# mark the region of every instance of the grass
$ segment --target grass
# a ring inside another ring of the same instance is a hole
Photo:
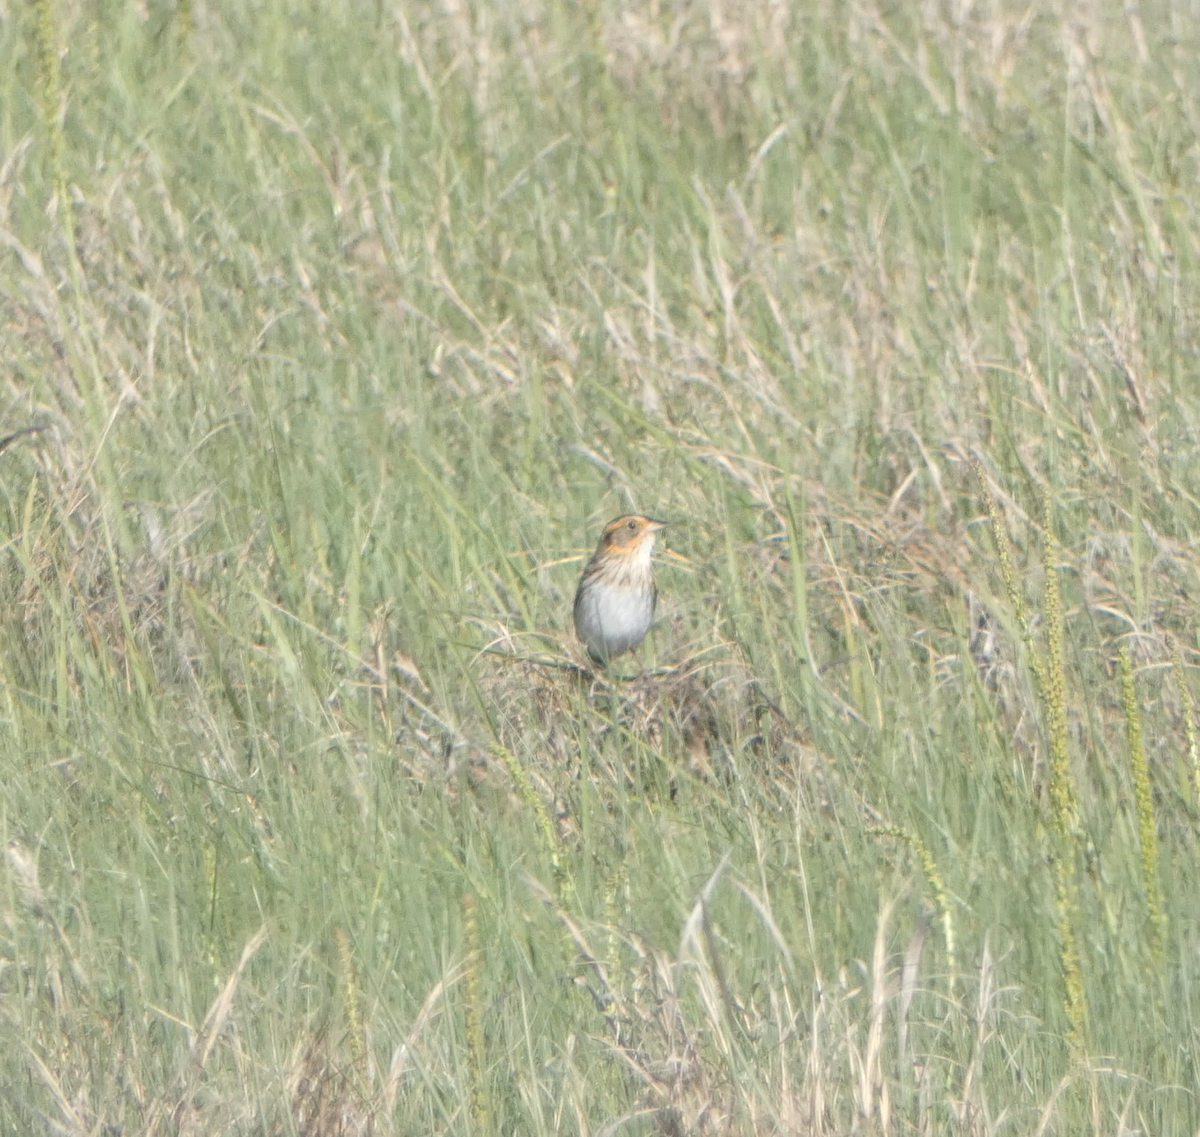
[[[1038,8],[675,3],[95,5],[43,0],[0,18],[0,435],[36,424],[0,454],[0,836],[0,1131],[7,1133],[921,1133],[1196,1133],[1196,942],[1200,912],[1194,672],[1200,655],[1197,98],[1185,79],[1200,42],[1178,6],[1157,2],[1059,19]],[[605,519],[632,508],[671,520],[652,640],[611,684],[580,674],[568,610],[576,576]]]

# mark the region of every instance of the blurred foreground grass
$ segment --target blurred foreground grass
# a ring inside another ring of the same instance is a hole
[[[0,433],[38,424],[0,455],[0,836],[0,1131],[16,1133],[1196,1133],[1200,768],[1191,682],[1200,655],[1197,292],[1200,29],[1185,6],[894,5],[516,0],[500,3],[94,5],[47,1],[0,10]],[[653,641],[612,686],[577,674],[568,610],[577,572],[604,520],[633,507],[672,520]]]

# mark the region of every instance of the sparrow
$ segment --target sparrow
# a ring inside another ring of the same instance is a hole
[[[574,624],[578,636],[595,662],[606,665],[612,658],[639,646],[652,623],[656,605],[657,591],[651,558],[657,534],[667,523],[631,513],[615,518],[606,525],[595,552],[583,570],[574,599]]]

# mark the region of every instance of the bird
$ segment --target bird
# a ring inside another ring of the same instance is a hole
[[[627,514],[614,519],[606,525],[595,552],[582,572],[574,600],[574,621],[576,632],[594,662],[605,665],[613,658],[638,646],[645,637],[654,616],[657,592],[651,558],[657,534],[667,523],[637,514]]]

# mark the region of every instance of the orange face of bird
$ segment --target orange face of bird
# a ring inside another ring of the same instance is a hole
[[[639,515],[626,515],[614,519],[606,525],[601,540],[601,548],[616,553],[628,553],[638,549],[643,541],[665,527],[666,523]]]

